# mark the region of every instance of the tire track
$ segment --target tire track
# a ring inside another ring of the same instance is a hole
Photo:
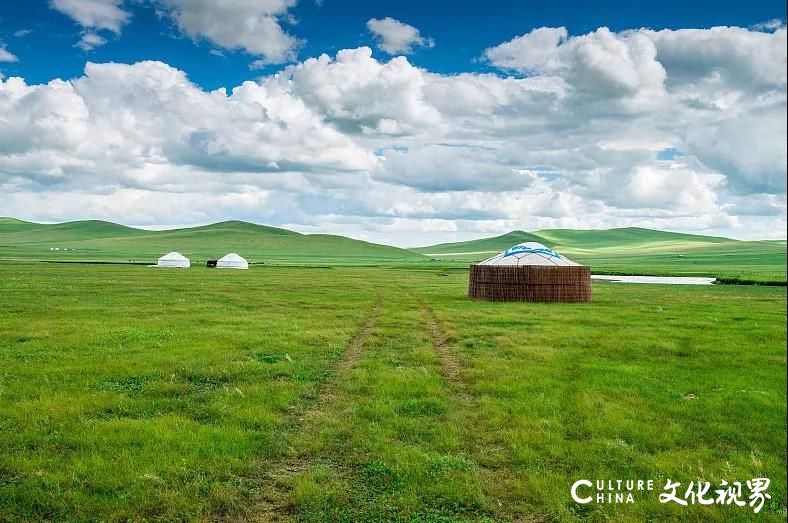
[[[464,436],[463,454],[475,463],[489,504],[490,515],[493,520],[522,522],[542,521],[538,518],[533,518],[509,513],[500,498],[490,486],[505,484],[505,480],[500,471],[488,465],[487,451],[474,437],[472,427],[479,425],[479,417],[484,415],[475,405],[475,398],[467,382],[462,376],[463,366],[448,340],[434,311],[423,298],[419,300],[421,312],[423,316],[445,379],[457,408],[457,414]]]
[[[329,377],[318,384],[318,390],[315,396],[308,395],[296,405],[290,407],[278,435],[283,444],[291,436],[306,427],[320,415],[335,396],[335,388],[359,360],[364,351],[366,340],[371,329],[376,325],[382,304],[382,296],[378,294],[370,310],[351,338],[341,357],[332,365]],[[282,450],[280,457],[275,462],[260,465],[261,473],[255,489],[257,497],[238,519],[244,521],[275,522],[293,520],[292,508],[289,504],[288,496],[289,488],[285,481],[294,475],[308,470],[314,463],[310,458],[299,456],[297,450],[287,446]]]
[[[467,401],[469,397],[466,383],[462,380],[461,375],[462,366],[454,351],[452,350],[445,334],[432,308],[422,299],[419,302],[421,313],[425,320],[427,329],[437,356],[441,366],[444,377],[451,388],[460,395],[463,400]]]

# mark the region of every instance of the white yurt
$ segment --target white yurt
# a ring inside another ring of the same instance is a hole
[[[248,264],[247,260],[235,253],[229,253],[223,257],[218,260],[216,266],[218,268],[241,269],[248,269]]]
[[[189,259],[177,252],[170,252],[159,258],[157,263],[157,267],[174,268],[190,268],[190,263]]]

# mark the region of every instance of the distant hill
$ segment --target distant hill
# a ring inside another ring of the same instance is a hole
[[[544,244],[580,263],[590,265],[595,273],[607,272],[641,274],[709,275],[713,276],[774,281],[784,281],[786,272],[786,245],[784,241],[740,241],[727,238],[660,231],[641,228],[619,228],[606,230],[580,230],[558,229],[532,232],[513,231],[500,236],[462,242],[448,243],[411,249],[415,252],[446,261],[470,263],[482,260],[518,243],[534,241]]]
[[[635,248],[647,246],[694,243],[724,243],[734,241],[726,238],[668,232],[634,227],[603,230],[584,230],[562,229],[543,230],[531,233],[517,230],[498,236],[462,242],[440,244],[412,249],[413,251],[432,255],[466,252],[499,252],[518,243],[533,241],[541,243],[556,249],[563,247],[574,251],[581,250],[592,250],[612,247],[617,249],[626,247]]]
[[[462,242],[448,243],[438,244],[433,246],[416,248],[410,249],[416,252],[432,256],[437,256],[446,254],[451,255],[457,255],[457,253],[472,253],[467,257],[470,259],[484,259],[475,254],[493,254],[499,252],[519,243],[530,242],[530,241],[544,243],[546,239],[535,234],[522,231],[513,231],[503,235],[487,238]]]
[[[178,251],[197,262],[220,257],[229,252],[237,252],[252,262],[279,262],[313,264],[347,264],[413,262],[425,261],[426,257],[408,250],[356,240],[340,236],[317,234],[302,234],[285,229],[259,225],[241,221],[229,221],[197,227],[155,231],[139,229],[102,221],[80,221],[57,224],[40,224],[0,217],[0,259],[60,261],[126,261],[152,263],[161,255],[171,251]]]
[[[0,217],[0,260],[65,261],[100,261],[152,263],[161,255],[171,251],[181,252],[197,264],[235,251],[253,263],[279,263],[311,265],[412,264],[428,263],[432,266],[466,267],[518,243],[533,241],[542,243],[581,263],[590,265],[594,273],[704,275],[741,280],[783,282],[786,278],[786,243],[782,241],[741,241],[725,238],[668,232],[638,228],[624,228],[604,230],[580,230],[558,229],[533,232],[514,231],[498,236],[463,242],[448,243],[408,250],[326,234],[302,234],[285,229],[238,221],[227,221],[204,226],[157,231],[145,230],[97,220],[79,221],[56,224],[41,224]]]

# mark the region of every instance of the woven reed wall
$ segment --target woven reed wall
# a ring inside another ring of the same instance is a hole
[[[469,297],[494,301],[568,302],[577,303],[591,301],[591,285],[590,268],[586,266],[519,266],[472,265],[470,269],[469,286],[468,293]]]

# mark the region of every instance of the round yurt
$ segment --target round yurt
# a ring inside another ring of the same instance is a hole
[[[230,253],[219,259],[216,263],[216,268],[243,269],[248,269],[248,264],[247,260],[235,253]]]
[[[189,259],[177,252],[170,252],[159,258],[157,262],[157,267],[174,268],[190,268],[190,263]]]
[[[514,246],[486,260],[471,266],[468,293],[469,297],[493,301],[566,302],[591,302],[591,287],[590,268],[576,263],[540,243],[534,242],[526,242]]]

